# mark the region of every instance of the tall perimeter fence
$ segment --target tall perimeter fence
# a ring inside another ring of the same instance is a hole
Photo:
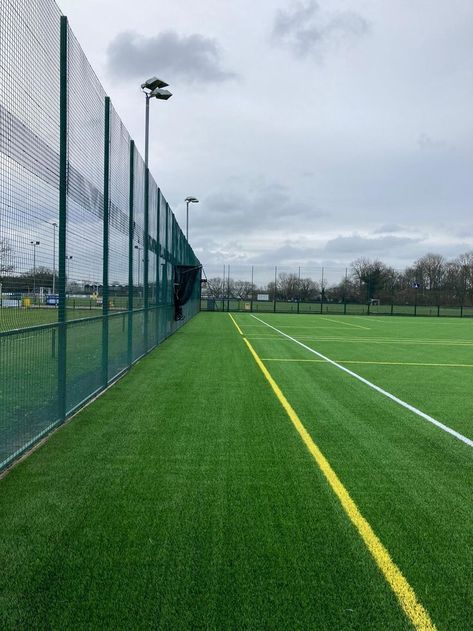
[[[70,29],[53,0],[0,0],[0,449],[0,470],[107,386],[199,310],[200,267],[175,218]]]

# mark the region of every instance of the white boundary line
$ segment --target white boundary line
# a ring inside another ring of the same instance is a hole
[[[455,430],[437,420],[413,406],[369,381],[368,380],[308,346],[303,343],[264,321],[252,314],[252,317],[273,330],[336,367],[383,395],[427,421],[453,436],[470,447],[473,447],[473,441]]]

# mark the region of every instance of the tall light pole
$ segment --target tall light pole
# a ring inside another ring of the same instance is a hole
[[[145,167],[148,168],[149,154],[149,102],[151,98],[155,98],[159,100],[168,100],[172,95],[172,93],[165,89],[169,84],[161,80],[156,77],[152,77],[146,81],[140,86],[145,95],[146,100],[145,109]]]
[[[148,244],[149,220],[149,103],[152,98],[160,100],[168,100],[173,94],[165,89],[168,84],[155,76],[142,83],[141,88],[145,95],[145,171],[144,194],[144,209],[145,209],[143,242],[144,246],[144,257],[143,261],[144,265],[143,277],[144,291],[143,293],[145,313],[144,320],[144,330],[145,340],[147,339],[148,321],[148,314],[147,310],[149,305],[148,280],[149,257]]]
[[[189,204],[192,203],[199,203],[199,201],[197,198],[190,196],[185,199],[186,205],[186,239],[188,242],[188,235],[189,215]]]
[[[35,298],[36,296],[36,247],[40,245],[40,241],[30,241],[30,243],[33,247],[33,255],[34,259],[33,262],[33,292]]]
[[[54,222],[50,224],[53,226],[53,277],[52,290],[52,294],[55,295],[55,281],[56,277],[55,264],[55,254],[56,238],[55,233],[56,235],[56,229],[58,225],[58,224]]]

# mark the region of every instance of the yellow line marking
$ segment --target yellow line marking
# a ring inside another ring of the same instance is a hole
[[[343,364],[361,364],[384,365],[411,366],[443,367],[452,367],[473,368],[473,364],[434,363],[406,362],[376,361],[348,360],[333,360],[338,363]],[[285,358],[263,358],[262,361],[267,362],[271,361],[276,362],[298,362],[321,363],[326,363],[325,360],[319,359],[307,359]]]
[[[427,611],[418,600],[413,589],[392,559],[388,551],[377,536],[368,522],[363,516],[348,492],[323,454],[314,442],[292,407],[248,340],[244,337],[245,342],[253,357],[300,436],[302,440],[315,460],[330,486],[338,498],[345,512],[358,531],[362,539],[398,600],[405,613],[415,628],[421,631],[434,631],[436,628]]]
[[[241,329],[234,318],[229,312],[228,314],[229,316],[233,322],[235,326],[240,334],[241,335],[243,335],[243,333]]]
[[[322,316],[319,317],[323,320],[324,320],[337,323],[337,324],[341,324],[343,325],[361,329],[370,330],[371,330],[370,327],[367,327],[350,323],[346,322],[342,322],[341,320],[337,320],[330,318]]]

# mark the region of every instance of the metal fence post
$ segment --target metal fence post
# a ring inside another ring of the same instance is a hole
[[[227,282],[227,312],[231,311],[230,310],[230,265],[228,265]]]
[[[128,340],[127,344],[128,354],[128,365],[131,366],[133,359],[133,311],[134,297],[133,274],[133,247],[134,225],[134,165],[135,143],[131,139],[130,146],[130,160],[129,183],[129,223],[128,246]]]
[[[322,267],[321,272],[321,295],[320,312],[322,315],[323,311],[324,293],[324,267]]]
[[[169,207],[166,203],[166,211],[165,232],[166,230],[165,239],[165,274],[163,286],[164,296],[164,302],[167,307],[168,303],[168,270],[169,248]]]
[[[104,175],[103,198],[103,270],[102,311],[102,377],[104,388],[108,385],[109,340],[109,223],[110,201],[110,97],[106,96],[104,102]]]
[[[253,312],[254,289],[254,265],[252,265],[251,268],[251,296],[250,311]]]
[[[277,266],[275,266],[274,279],[274,283],[273,302],[273,313],[277,312],[276,311],[276,299],[277,279]]]
[[[65,420],[67,407],[66,396],[67,350],[66,299],[66,226],[67,216],[68,132],[68,18],[61,15],[60,26],[60,144],[59,191],[59,225],[58,236],[59,240],[58,255],[58,415],[60,420]]]
[[[298,289],[297,308],[297,312],[299,315],[300,311],[301,289],[301,269],[299,265],[298,270]]]

